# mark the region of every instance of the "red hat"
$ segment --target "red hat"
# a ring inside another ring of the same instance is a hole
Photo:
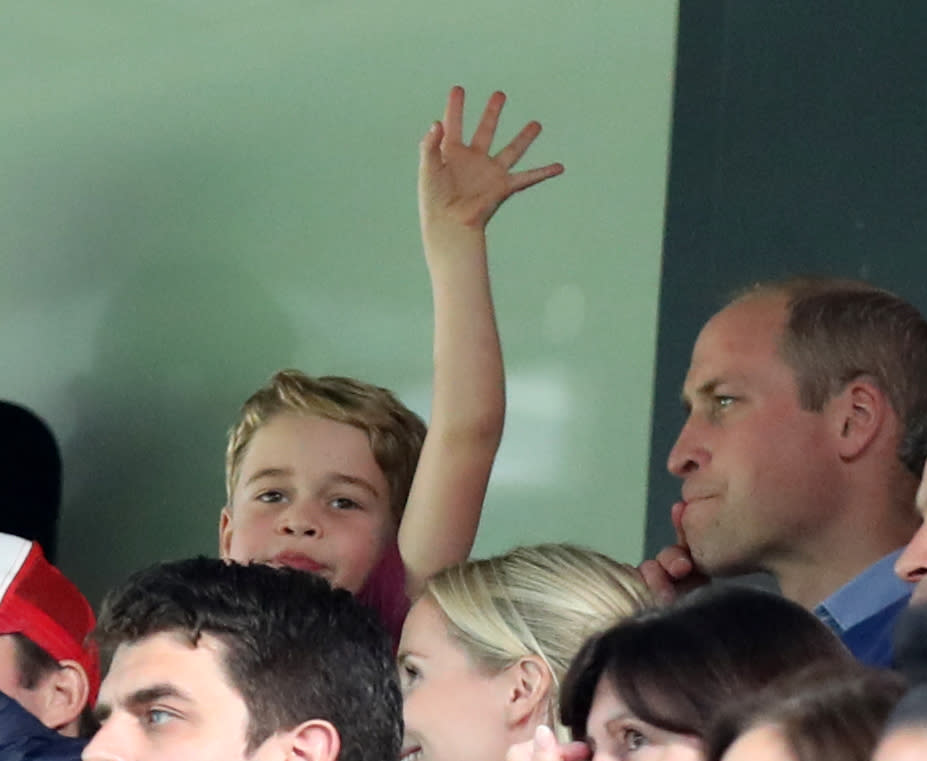
[[[95,704],[100,682],[100,670],[97,648],[87,639],[96,622],[91,606],[75,585],[46,560],[39,544],[12,535],[0,533],[0,634],[19,633],[43,649],[57,661],[72,660],[80,664],[87,676],[90,690],[89,705]]]

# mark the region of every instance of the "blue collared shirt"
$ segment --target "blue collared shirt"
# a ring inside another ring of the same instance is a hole
[[[906,607],[914,585],[903,581],[894,574],[894,565],[903,548],[893,552],[876,562],[815,607],[814,613],[838,635],[854,656],[866,664],[879,667],[890,667],[893,662],[892,636],[896,619]]]

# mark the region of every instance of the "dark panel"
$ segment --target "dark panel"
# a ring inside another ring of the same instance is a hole
[[[674,538],[668,512],[679,491],[679,483],[665,472],[665,459],[684,418],[677,396],[699,328],[731,292],[753,281],[799,274],[831,274],[863,278],[897,292],[927,311],[927,3],[862,0],[851,2],[681,0],[677,68],[659,323],[646,541],[648,556]]]

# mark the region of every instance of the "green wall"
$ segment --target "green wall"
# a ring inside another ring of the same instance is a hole
[[[418,239],[414,188],[418,139],[440,112],[450,84],[468,87],[470,124],[493,88],[510,94],[501,130],[506,136],[533,117],[546,126],[530,162],[564,161],[568,173],[508,205],[490,225],[494,286],[509,378],[509,417],[477,544],[481,555],[518,543],[569,538],[635,562],[641,557],[676,12],[676,0],[469,2],[317,2],[32,0],[5,3],[0,33],[0,364],[0,396],[25,403],[47,418],[62,442],[66,484],[58,560],[93,599],[133,568],[154,560],[215,551],[225,431],[244,397],[279,366],[357,376],[391,387],[426,417],[430,391],[430,295]]]

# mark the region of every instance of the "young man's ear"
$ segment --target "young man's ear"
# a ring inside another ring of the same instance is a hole
[[[225,505],[221,510],[219,524],[219,554],[221,559],[227,560],[229,556],[233,531],[231,525],[232,519],[229,505]]]
[[[88,701],[90,693],[89,680],[82,666],[73,660],[59,661],[59,668],[48,673],[35,688],[38,693],[37,707],[42,713],[36,715],[42,723],[64,735],[78,737],[80,716]]]
[[[847,461],[855,459],[864,454],[879,436],[885,426],[891,407],[887,396],[870,380],[863,378],[849,382],[842,392],[831,400],[838,437],[838,451],[842,459]]]
[[[329,721],[314,719],[305,722],[293,729],[279,734],[277,739],[281,744],[284,758],[288,761],[337,761],[341,748],[340,736],[336,728]]]
[[[551,680],[551,674],[545,662],[539,656],[525,656],[506,670],[508,677],[508,698],[506,708],[506,720],[510,727],[532,723],[535,719],[544,722],[548,721],[548,715]]]

